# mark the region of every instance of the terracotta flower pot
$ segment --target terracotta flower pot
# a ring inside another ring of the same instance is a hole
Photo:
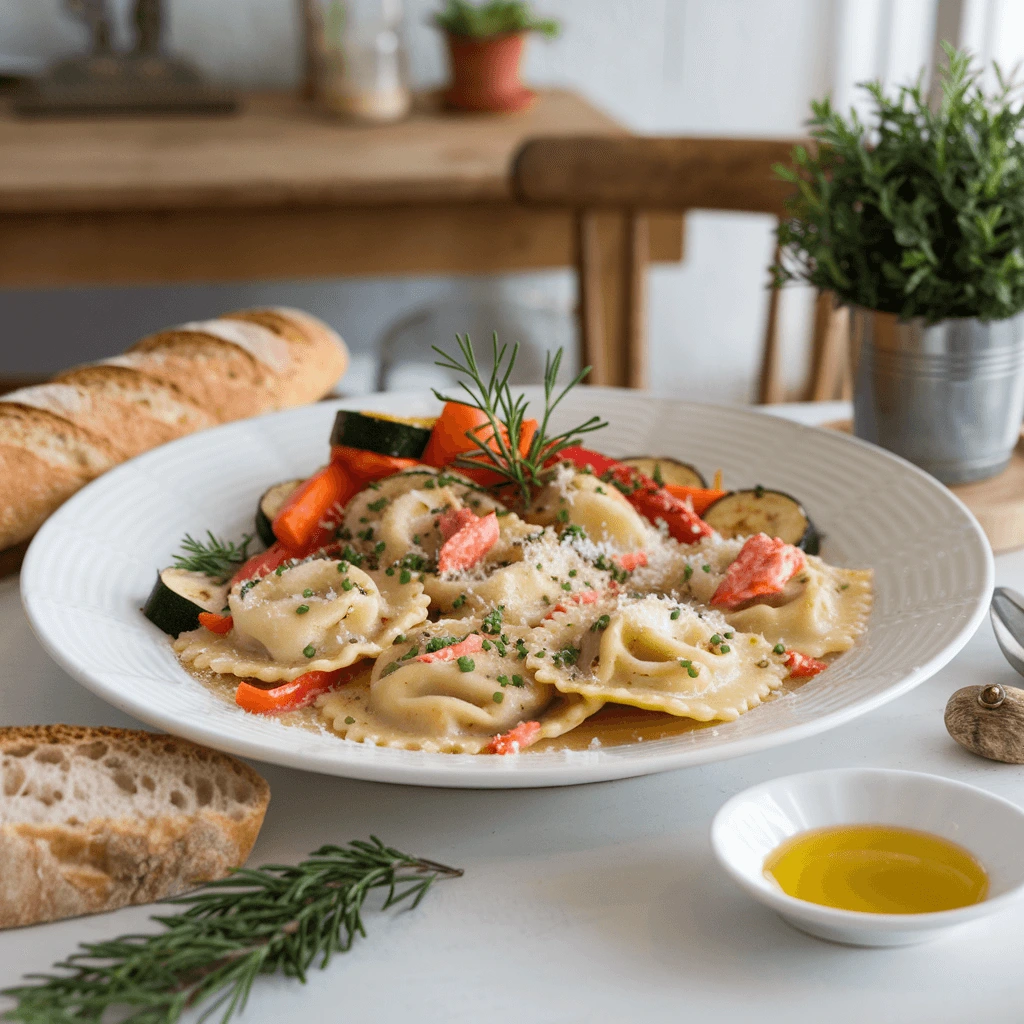
[[[520,65],[527,32],[520,32],[484,38],[457,35],[446,33],[453,79],[452,84],[445,94],[445,101],[450,107],[470,111],[512,112],[524,109],[534,101],[535,94],[524,86],[520,78]]]

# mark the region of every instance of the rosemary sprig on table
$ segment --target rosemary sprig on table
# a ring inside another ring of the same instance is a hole
[[[248,547],[254,538],[254,534],[245,534],[238,546],[233,542],[226,542],[218,538],[208,529],[206,542],[194,539],[191,535],[186,534],[180,545],[185,554],[175,554],[174,559],[174,568],[202,573],[215,579],[220,583],[226,582],[248,558]]]
[[[415,908],[436,879],[462,876],[462,870],[403,854],[373,837],[368,841],[351,841],[346,847],[324,846],[297,866],[266,866],[257,870],[241,870],[194,893],[168,902],[189,907],[174,916],[152,918],[165,928],[154,935],[128,935],[107,942],[84,944],[81,951],[55,966],[66,975],[37,975],[41,983],[8,989],[2,993],[18,1002],[4,1017],[32,1024],[100,1024],[108,1011],[121,1010],[116,1019],[127,1024],[174,1024],[187,1009],[214,998],[199,1020],[205,1021],[222,1009],[222,1023],[244,1008],[257,975],[279,972],[304,982],[311,966],[325,967],[335,953],[349,951],[357,935],[365,936],[361,912],[368,894],[375,889],[387,889],[383,910],[404,902]]]
[[[585,366],[561,391],[557,392],[557,379],[563,355],[561,348],[545,357],[544,388],[544,411],[538,423],[538,428],[526,453],[519,451],[519,439],[529,402],[522,394],[514,394],[509,382],[518,354],[519,346],[499,345],[497,333],[492,336],[493,367],[489,378],[485,379],[479,368],[469,334],[455,336],[462,361],[436,346],[432,347],[440,357],[435,364],[469,379],[458,381],[464,395],[457,398],[447,396],[434,389],[435,396],[442,402],[459,402],[478,408],[487,416],[490,432],[488,437],[480,436],[487,428],[466,434],[479,452],[455,460],[456,467],[489,469],[519,488],[524,504],[529,504],[532,488],[539,485],[544,464],[560,451],[580,441],[584,435],[607,426],[607,422],[595,415],[579,425],[557,434],[548,436],[550,417],[566,395],[586,377],[591,368]]]

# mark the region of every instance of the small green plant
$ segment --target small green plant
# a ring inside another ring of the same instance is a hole
[[[1018,89],[995,68],[999,88],[987,96],[969,54],[944,44],[948,63],[940,72],[941,102],[934,111],[926,103],[921,80],[887,97],[878,81],[861,85],[874,100],[870,125],[862,122],[853,110],[847,120],[826,99],[812,104],[810,134],[817,144],[813,153],[800,145],[793,150],[794,167],[776,166],[776,174],[797,188],[777,233],[781,256],[772,269],[776,286],[798,279],[835,292],[841,301],[909,318],[921,316],[930,322],[952,317],[1005,318],[1024,310],[1024,143],[1019,136],[1024,116],[1024,107],[1013,99]]]
[[[491,0],[478,6],[466,0],[447,0],[446,6],[434,16],[435,24],[441,29],[454,35],[484,38],[519,32],[537,32],[549,38],[557,36],[560,29],[559,23],[552,19],[542,19],[535,16],[526,0]]]

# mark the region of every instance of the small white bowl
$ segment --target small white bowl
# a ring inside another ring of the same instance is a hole
[[[756,899],[778,912],[789,924],[816,937],[859,946],[898,946],[930,940],[949,928],[1000,911],[1024,893],[1024,811],[1015,804],[970,785],[929,774],[881,769],[838,769],[794,775],[770,781],[741,792],[723,805],[712,822],[711,839],[716,857],[728,873]],[[830,908],[791,897],[763,874],[765,857],[788,837],[811,829],[852,824],[884,824],[927,831],[955,842],[969,850],[987,870],[990,885],[988,897],[984,902],[952,910],[921,914],[876,914]]]

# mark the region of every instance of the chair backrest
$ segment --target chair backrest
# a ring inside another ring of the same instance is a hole
[[[594,369],[590,382],[646,386],[647,360],[643,319],[647,255],[645,211],[725,210],[782,216],[791,187],[773,174],[774,164],[790,162],[793,146],[807,139],[758,139],[598,137],[541,137],[529,141],[520,149],[513,166],[513,192],[522,203],[570,208],[576,213],[582,356]],[[767,402],[781,400],[778,334],[778,292],[770,293],[758,399]],[[822,358],[818,335],[836,337],[829,300],[818,303],[809,392],[821,390],[816,367],[827,373],[837,373],[835,357]],[[618,233],[617,258],[610,260],[599,235],[610,227]],[[609,262],[620,281],[609,279]],[[609,220],[609,213],[619,217],[620,226]],[[612,310],[608,291],[620,308]]]

